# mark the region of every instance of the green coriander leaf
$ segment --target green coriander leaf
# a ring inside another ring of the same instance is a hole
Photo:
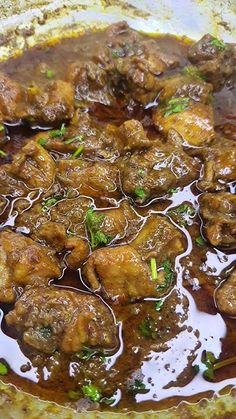
[[[47,69],[45,73],[46,77],[46,78],[50,79],[54,77],[54,71],[50,69]]]
[[[171,284],[174,278],[174,271],[172,267],[171,262],[168,260],[167,260],[163,262],[160,267],[164,271],[165,275],[165,283],[161,285],[158,285],[157,290],[160,290],[168,288]]]
[[[211,41],[210,40],[211,45],[212,45],[220,49],[224,50],[226,47],[225,43],[221,40],[217,38],[213,37]]]
[[[139,379],[135,379],[134,384],[128,386],[127,389],[127,393],[133,396],[134,396],[139,393],[144,391],[146,388],[145,384],[140,380]]]
[[[1,122],[0,125],[0,133],[6,130],[5,129],[5,128],[3,124]]]
[[[200,369],[199,364],[198,366],[197,364],[193,366],[194,371],[197,373],[201,370]]]
[[[214,364],[216,361],[216,359],[213,353],[208,351],[206,351],[205,354],[203,361],[202,361],[206,368],[205,369],[203,372],[203,376],[208,379],[211,380],[214,378]]]
[[[192,216],[195,216],[196,213],[194,208],[191,205],[187,204],[181,204],[181,205],[177,207],[172,210],[168,211],[168,214],[178,215],[180,214]]]
[[[103,403],[109,406],[115,403],[116,399],[113,397],[107,398],[109,397],[104,397],[100,400],[101,402],[102,403]]]
[[[43,338],[47,339],[52,336],[53,331],[52,330],[51,326],[43,326],[39,329],[39,333],[43,336]]]
[[[82,387],[82,391],[84,395],[84,396],[95,402],[99,402],[102,396],[99,390],[96,386],[92,385],[85,385]]]
[[[148,316],[144,318],[139,325],[139,331],[141,335],[142,336],[147,339],[155,339],[156,335],[156,333],[155,322],[153,318],[149,316]]]
[[[4,376],[8,374],[8,369],[6,365],[4,363],[0,362],[0,376]]]
[[[173,98],[168,101],[166,106],[164,109],[164,117],[167,117],[175,113],[178,113],[183,111],[187,109],[189,105],[189,98],[185,97],[181,97],[177,98]]]
[[[164,300],[159,300],[155,302],[156,311],[161,311],[164,303]]]
[[[76,158],[80,156],[84,150],[84,146],[82,143],[73,154],[72,157],[72,158]]]
[[[136,187],[134,191],[135,194],[137,198],[140,198],[141,200],[145,200],[146,195],[144,189],[143,189],[140,187]]]
[[[47,143],[47,139],[42,137],[38,139],[38,144],[42,145],[43,146]]]
[[[66,141],[63,142],[68,145],[73,143],[76,142],[82,142],[84,141],[84,137],[83,135],[80,135],[76,136],[66,140]]]
[[[197,67],[191,66],[186,66],[185,68],[184,66],[183,72],[184,74],[194,77],[196,79],[204,80],[205,79],[204,75],[202,75]]]
[[[78,392],[73,390],[69,390],[67,394],[67,395],[70,400],[77,400],[81,397],[80,396]]]
[[[44,201],[42,205],[43,205],[43,210],[47,210],[47,209],[63,199],[65,197],[61,195],[59,195],[57,196],[51,197],[49,198],[45,201]]]
[[[100,229],[101,226],[106,217],[104,214],[98,215],[96,213],[93,209],[89,209],[87,212],[85,220],[89,232],[91,244],[92,249],[96,248],[97,246],[106,245],[112,240],[112,236],[111,235],[107,235],[103,232]]]
[[[206,241],[200,236],[198,236],[195,240],[195,244],[200,247],[201,246],[205,245]]]
[[[171,188],[167,190],[167,193],[171,195],[173,195],[173,194],[178,192],[178,188]]]
[[[66,127],[64,123],[62,124],[60,129],[53,130],[49,132],[49,135],[51,138],[60,137],[64,136],[66,132]]]
[[[139,168],[137,172],[139,176],[143,177],[145,174],[145,169],[141,168]]]
[[[155,280],[157,279],[157,271],[156,260],[155,258],[151,258],[150,262],[151,266],[151,271],[152,279]]]
[[[90,360],[93,356],[97,354],[97,350],[93,349],[89,347],[84,346],[82,350],[82,351],[76,353],[75,356],[80,359],[82,360],[86,360],[86,361]]]
[[[1,150],[0,151],[0,157],[6,157],[7,155],[7,153],[5,151]]]

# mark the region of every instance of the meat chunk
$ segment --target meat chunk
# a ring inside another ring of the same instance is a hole
[[[90,250],[89,245],[87,241],[77,237],[71,237],[66,240],[65,247],[65,248],[71,252],[67,255],[66,260],[67,265],[70,269],[75,270],[81,267],[83,263],[87,258],[89,256]]]
[[[0,247],[0,264],[1,278],[0,287],[1,291],[0,296],[0,301],[10,303],[15,301],[17,294],[17,288],[26,286],[27,285],[46,285],[50,279],[59,277],[61,273],[59,262],[50,250],[36,243],[31,239],[20,234],[9,231],[4,231],[0,233],[1,242]]]
[[[8,167],[10,174],[15,176],[19,181],[23,181],[28,188],[32,189],[39,188],[43,190],[46,190],[53,184],[55,175],[55,164],[52,158],[42,146],[38,144],[33,141],[29,141],[21,150],[20,152],[14,155],[13,162]]]
[[[34,118],[38,121],[42,121],[44,123],[49,124],[53,123],[67,119],[71,119],[73,117],[74,109],[74,91],[72,85],[62,80],[57,80],[50,82],[41,90],[36,86],[31,87],[28,91],[28,98],[30,106],[30,116]]]
[[[173,129],[182,137],[185,143],[195,146],[200,146],[211,143],[215,136],[214,129],[214,122],[212,106],[198,102],[190,101],[188,97],[172,97],[163,108],[159,108],[153,112],[153,120],[155,125],[159,131],[167,135],[170,130]]]
[[[231,274],[230,274],[229,278],[224,281],[217,290],[215,295],[215,299],[218,309],[223,313],[229,316],[231,316],[235,317],[236,315],[236,270],[235,268]]]
[[[129,245],[122,246],[98,249],[93,252],[85,265],[84,274],[87,281],[92,290],[101,293],[105,299],[111,300],[115,302],[125,303],[149,297],[154,297],[158,296],[157,285],[154,280],[152,281],[150,269],[146,263],[142,261],[141,257],[138,252]]]
[[[233,52],[232,48],[229,44],[225,44],[221,41],[213,37],[209,34],[202,37],[199,41],[191,46],[188,53],[188,57],[191,62],[196,65],[201,73],[205,76],[206,80],[212,83],[216,89],[220,87],[226,78],[230,76],[233,72],[234,68],[234,63]]]
[[[0,166],[0,194],[3,195],[10,196],[14,198],[21,197],[28,194],[26,193],[30,191],[28,191],[26,186],[11,173],[11,164],[5,164]]]
[[[204,221],[204,229],[207,237],[210,242],[213,246],[218,246],[223,247],[225,246],[236,247],[236,196],[230,193],[226,192],[220,192],[222,193],[215,194],[209,193],[205,194],[200,197],[200,213]]]
[[[89,196],[93,198],[99,198],[104,201],[108,201],[112,198],[120,198],[119,181],[119,172],[118,168],[115,164],[98,162],[91,164],[85,161],[79,160],[59,160],[57,166],[57,177],[62,185],[75,188],[80,192],[80,194]]]
[[[198,183],[199,189],[203,191],[212,191],[225,190],[227,187],[227,183],[236,180],[236,142],[222,138],[218,138],[211,147],[207,147],[199,150],[198,155],[203,158],[204,164],[204,171],[203,175]]]
[[[27,114],[26,99],[26,95],[24,90],[16,81],[12,80],[2,73],[0,73],[0,121],[8,121],[13,122],[25,117]]]
[[[135,201],[142,203],[153,197],[162,196],[171,188],[175,188],[180,186],[184,186],[190,183],[198,177],[199,165],[197,161],[188,156],[178,144],[174,145],[165,145],[161,143],[155,142],[155,146],[145,151],[138,153],[134,153],[131,157],[124,159],[121,172],[121,179],[124,192],[135,197]]]
[[[57,350],[67,353],[73,353],[81,350],[85,346],[96,348],[102,351],[115,349],[117,343],[116,336],[116,329],[113,317],[107,306],[97,297],[87,294],[54,287],[46,288],[40,287],[26,291],[16,303],[14,310],[8,313],[6,320],[8,326],[12,326],[23,343],[41,352],[51,354]]]
[[[125,122],[121,125],[120,130],[122,140],[123,144],[123,150],[126,151],[132,151],[139,150],[144,148],[148,148],[152,146],[152,141],[148,139],[148,138],[141,123],[138,121],[133,119]]]
[[[141,230],[135,239],[130,243],[132,247],[138,251],[142,256],[142,260],[148,260],[154,257],[159,265],[165,258],[171,259],[175,258],[179,254],[183,252],[186,246],[185,238],[182,232],[177,228],[164,216],[153,215],[149,217]],[[163,255],[165,256],[163,260]]]

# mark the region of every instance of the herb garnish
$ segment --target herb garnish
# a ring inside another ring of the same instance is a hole
[[[205,359],[202,361],[206,368],[204,369],[203,374],[204,377],[210,380],[212,380],[214,376],[214,365],[216,361],[216,359],[213,353],[208,351],[206,351],[205,355]]]
[[[66,141],[63,142],[68,145],[71,144],[75,142],[83,142],[84,140],[84,136],[82,135],[77,135],[79,136],[75,136],[66,140]]]
[[[108,397],[110,398],[106,397],[103,397],[100,401],[100,402],[105,404],[109,406],[113,404],[114,402],[115,404],[116,399],[113,397]]]
[[[101,215],[97,215],[93,209],[89,209],[87,212],[85,220],[89,232],[91,243],[92,250],[93,249],[97,247],[97,246],[106,245],[112,240],[112,236],[111,235],[107,235],[100,230],[100,228],[102,224],[106,217],[106,215],[102,214]]]
[[[51,197],[47,199],[47,200],[43,202],[42,207],[43,205],[43,210],[47,210],[47,209],[63,199],[64,197],[63,195],[59,195],[57,196]]]
[[[97,350],[91,348],[86,346],[83,346],[83,349],[75,354],[76,357],[82,360],[86,360],[86,361],[90,360],[93,356],[97,354]]]
[[[8,373],[8,369],[6,365],[4,363],[0,362],[0,375],[3,376],[7,375]]]
[[[148,316],[144,318],[139,325],[139,331],[142,336],[147,339],[155,339],[156,335],[156,331],[155,322],[153,318],[149,316]]]
[[[0,133],[6,130],[5,129],[5,128],[3,124],[1,122],[0,125]]]
[[[151,271],[152,279],[155,280],[157,279],[157,271],[156,260],[155,258],[151,258],[150,263],[151,267]]]
[[[135,194],[137,198],[141,198],[139,199],[144,200],[146,196],[144,189],[140,187],[136,187],[134,191]]]
[[[201,246],[202,246],[207,242],[200,236],[198,236],[195,240],[195,244],[200,247]]]
[[[196,79],[204,80],[205,79],[204,75],[202,75],[197,67],[191,66],[186,66],[185,68],[184,66],[183,72],[184,74],[194,77]]]
[[[165,300],[161,299],[157,301],[156,300],[155,305],[156,311],[161,311],[162,307],[163,307],[164,301]]]
[[[1,150],[0,151],[0,157],[6,157],[7,155],[7,153],[5,151]]]
[[[165,280],[164,284],[162,284],[158,285],[157,290],[162,290],[169,287],[171,284],[174,278],[174,271],[172,267],[171,262],[168,260],[167,260],[163,262],[160,267],[164,271],[165,275]]]
[[[177,98],[173,98],[168,101],[167,104],[164,109],[164,117],[167,117],[175,113],[178,113],[183,111],[187,109],[189,104],[189,101],[190,99],[186,97],[179,97]]]
[[[54,71],[50,69],[47,69],[45,73],[46,78],[50,79],[54,77]]]
[[[52,336],[52,330],[51,326],[42,326],[39,330],[40,333],[43,337],[44,338],[46,339]]]
[[[220,49],[224,50],[226,47],[225,43],[221,40],[215,37],[213,37],[210,42],[210,44]]]
[[[146,388],[145,384],[139,379],[135,379],[133,384],[127,387],[127,393],[133,396],[134,396],[140,392],[142,392],[147,389]]]
[[[76,158],[80,156],[82,153],[84,149],[84,145],[82,143],[73,154],[72,157],[72,158]]]
[[[178,224],[182,226],[185,226],[187,222],[189,217],[194,217],[196,214],[196,212],[194,208],[189,204],[181,204],[181,205],[175,208],[168,211],[167,214],[170,215],[177,216],[181,216],[183,221],[178,220]]]
[[[47,139],[42,137],[38,139],[38,145],[39,143],[42,147],[43,146],[47,143]]]
[[[51,138],[60,137],[64,136],[66,131],[66,127],[64,123],[62,124],[60,129],[53,130],[49,132],[49,135]]]
[[[99,390],[96,386],[89,384],[91,385],[85,385],[82,387],[82,391],[85,397],[86,397],[95,402],[99,402],[102,396]]]
[[[167,193],[171,195],[173,195],[173,194],[178,192],[178,188],[171,188],[167,190]]]

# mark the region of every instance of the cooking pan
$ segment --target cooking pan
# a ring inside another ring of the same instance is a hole
[[[116,0],[84,0],[79,2],[75,0],[53,1],[28,0],[14,1],[5,0],[0,2],[0,61],[5,59],[37,44],[63,37],[75,36],[89,29],[97,29],[125,19],[132,28],[147,33],[170,33],[181,36],[187,36],[194,39],[198,39],[207,32],[228,42],[235,42],[236,36],[236,0],[221,1],[213,0],[131,0],[127,2]],[[25,418],[29,419],[44,418],[72,419],[83,418],[89,419],[102,418],[150,418],[169,419],[176,418],[189,419],[193,418],[224,419],[236,418],[236,389],[226,389],[209,400],[204,399],[194,404],[182,402],[176,407],[158,412],[131,413],[105,412],[77,412],[68,407],[60,406],[52,402],[48,402],[26,393],[12,385],[0,382],[0,419],[18,419]]]

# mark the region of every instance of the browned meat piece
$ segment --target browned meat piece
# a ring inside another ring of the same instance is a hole
[[[1,166],[0,167],[0,193],[3,195],[9,195],[15,198],[27,195],[27,192],[29,192],[24,184],[17,179],[15,177],[11,172],[11,164],[5,164]]]
[[[236,247],[236,195],[226,192],[220,192],[222,193],[215,194],[209,193],[205,194],[200,197],[200,213],[203,218],[204,222],[204,228],[208,239],[213,246],[225,246]]]
[[[227,186],[226,184],[235,180],[236,178],[236,142],[222,138],[216,141],[212,146],[201,149],[197,152],[199,156],[203,158],[204,164],[204,172],[202,177],[198,183],[199,189],[205,191],[210,191],[225,190]]]
[[[20,152],[14,155],[13,162],[8,166],[10,174],[15,176],[18,180],[22,181],[31,189],[40,188],[46,190],[51,186],[54,181],[55,173],[55,164],[52,158],[42,146],[38,144],[33,141],[29,141],[21,150]]]
[[[62,251],[64,249],[66,240],[67,238],[65,226],[63,224],[59,224],[55,222],[49,221],[44,224],[43,224],[35,229],[35,233],[33,236],[34,240],[41,241],[45,243],[54,249],[58,252]]]
[[[12,80],[2,73],[0,73],[0,121],[9,121],[13,122],[25,117],[27,115],[26,96],[23,88],[16,82]]]
[[[67,266],[71,269],[75,270],[82,266],[83,263],[87,258],[89,256],[90,250],[88,242],[80,238],[76,237],[72,237],[67,239],[65,246],[66,249],[71,251],[70,252],[67,256],[66,259]]]
[[[151,198],[164,195],[169,189],[187,185],[197,178],[199,173],[199,165],[197,161],[188,156],[178,144],[174,145],[165,145],[156,141],[155,146],[146,151],[135,153],[130,157],[124,160],[122,164],[121,175],[122,185],[125,193],[130,194],[134,197],[136,201],[142,203]]]
[[[161,81],[162,90],[158,99],[159,102],[168,100],[172,97],[181,97],[188,98],[196,102],[200,102],[204,104],[209,103],[209,99],[212,92],[212,85],[206,82],[195,74],[177,74],[170,77],[162,78]]]
[[[120,130],[122,140],[123,144],[123,150],[126,151],[131,151],[138,150],[144,148],[148,148],[153,145],[153,142],[150,140],[148,138],[141,123],[138,121],[133,119],[125,122],[121,125]]]
[[[94,164],[78,159],[79,160],[59,160],[57,164],[57,176],[60,182],[64,186],[76,188],[82,194],[94,198],[99,198],[104,201],[108,201],[112,198],[118,198],[121,196],[119,188],[119,172],[118,168],[115,164],[99,162],[95,162]]]
[[[231,316],[235,317],[236,315],[236,270],[235,268],[231,274],[230,274],[229,278],[224,281],[217,290],[215,295],[215,299],[218,309],[223,313],[229,316]]]
[[[157,290],[157,284],[152,279],[150,269],[147,264],[143,262],[138,252],[129,245],[98,249],[93,252],[85,265],[84,274],[90,287],[93,291],[101,293],[105,299],[111,300],[115,302],[125,303],[148,297],[157,297],[159,294]]]
[[[9,303],[14,302],[17,296],[17,288],[29,285],[37,286],[42,285],[46,285],[50,279],[59,277],[61,273],[59,262],[48,248],[39,245],[29,238],[19,234],[8,231],[4,231],[0,233],[0,266],[1,278],[0,287],[1,291],[0,296],[0,301]]]
[[[213,84],[215,88],[219,88],[226,78],[230,76],[233,73],[234,67],[233,49],[229,44],[225,44],[221,41],[213,37],[209,34],[202,37],[197,43],[193,44],[189,51],[188,56],[190,61],[197,66],[200,72],[204,75],[207,80]]]
[[[152,215],[147,220],[143,227],[134,241],[129,244],[138,251],[142,256],[142,260],[148,260],[154,257],[159,265],[165,258],[174,259],[177,255],[183,252],[186,247],[185,237],[181,231],[177,228],[164,216]]]
[[[166,135],[172,128],[179,133],[185,143],[195,146],[201,146],[205,144],[209,144],[213,140],[215,135],[214,128],[213,107],[209,105],[198,102],[191,101],[186,97],[184,98],[180,96],[179,98],[173,97],[168,101],[166,106],[157,108],[153,113],[153,121],[158,130]]]
[[[41,352],[51,354],[58,349],[66,353],[71,353],[80,351],[85,346],[94,347],[102,351],[115,349],[117,344],[116,335],[116,329],[113,317],[107,306],[97,297],[87,294],[54,287],[46,288],[40,287],[26,291],[16,303],[14,310],[9,313],[6,317],[6,321],[8,325],[13,327],[19,337],[22,339],[23,343]]]
[[[36,85],[28,89],[28,95],[30,107],[29,115],[39,121],[50,124],[67,119],[71,119],[73,117],[74,109],[74,91],[72,85],[64,81],[60,80],[56,80],[48,83],[41,91]]]

